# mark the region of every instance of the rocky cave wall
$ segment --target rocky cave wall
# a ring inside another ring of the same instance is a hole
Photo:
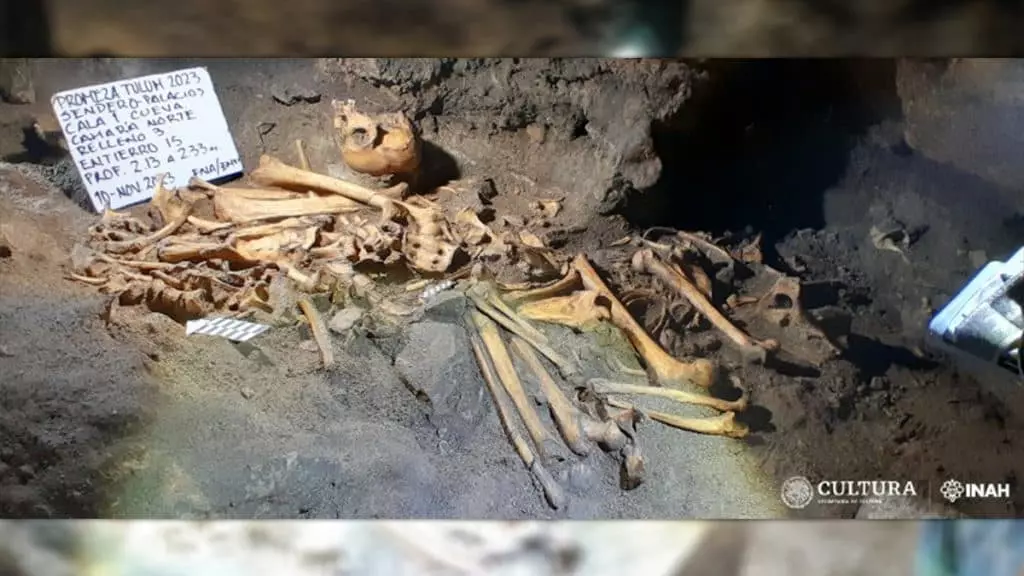
[[[630,191],[650,188],[658,179],[662,167],[651,138],[651,125],[677,115],[705,76],[695,67],[679,61],[464,59],[307,59],[303,60],[163,59],[118,59],[62,60],[29,61],[37,108],[44,112],[50,94],[69,88],[196,65],[209,67],[226,116],[246,166],[253,166],[261,153],[271,153],[293,162],[294,140],[302,139],[314,168],[333,173],[341,165],[331,123],[331,100],[351,98],[368,110],[402,110],[416,120],[429,144],[427,168],[444,179],[456,176],[492,178],[499,194],[566,198],[566,221],[582,227],[594,214],[612,210]],[[288,103],[295,95],[318,96],[318,102]]]
[[[838,106],[859,116],[850,131],[887,118],[901,120],[902,141],[920,153],[1005,186],[1015,205],[1020,205],[1019,183],[1024,181],[1024,167],[1018,160],[1024,151],[1024,63],[1010,60],[891,61],[747,62],[717,61],[570,59],[360,59],[61,59],[7,62],[0,79],[0,91],[18,100],[18,84],[31,83],[37,113],[45,113],[49,95],[68,88],[195,65],[208,66],[220,95],[222,104],[245,164],[250,167],[265,151],[292,161],[295,139],[303,140],[314,167],[333,173],[341,166],[330,122],[330,100],[350,98],[371,109],[403,110],[417,121],[436,154],[430,159],[440,179],[456,176],[492,178],[500,194],[565,198],[570,227],[583,228],[592,217],[621,208],[626,200],[643,206],[644,193],[662,187],[661,193],[677,197],[702,193],[681,171],[690,156],[706,161],[699,153],[727,156],[746,138],[775,138],[775,148],[788,145],[774,133],[758,136],[758,125],[785,112],[794,117],[811,113],[807,98],[830,115]],[[316,103],[294,102],[296,95],[318,95]]]

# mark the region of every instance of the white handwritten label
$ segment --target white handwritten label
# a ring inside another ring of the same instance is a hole
[[[243,166],[207,70],[200,67],[69,90],[52,96],[51,103],[68,145],[71,155],[82,178],[94,209],[99,212],[108,207],[115,210],[151,199],[159,176],[164,175],[164,186],[184,186],[194,175],[209,181],[243,172]]]

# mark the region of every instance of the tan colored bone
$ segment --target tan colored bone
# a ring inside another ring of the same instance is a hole
[[[394,210],[391,196],[402,196],[407,185],[399,184],[389,190],[374,190],[333,177],[294,167],[268,155],[260,157],[259,166],[249,175],[253,181],[261,184],[301,190],[309,189],[330,192],[360,203],[378,208],[385,214],[390,214]]]
[[[491,364],[491,360],[486,353],[479,334],[474,334],[471,338],[471,343],[474,355],[480,367],[485,382],[495,402],[500,421],[515,449],[527,468],[540,485],[547,501],[553,508],[558,509],[563,508],[566,503],[565,493],[534,453],[527,442],[523,437],[514,421],[512,414],[513,409],[509,404],[507,391],[499,383],[499,377],[496,373],[496,368]]]
[[[586,438],[598,445],[604,450],[610,452],[615,452],[620,450],[628,444],[629,440],[622,431],[618,423],[612,420],[606,420],[602,421],[586,416],[581,413],[580,421],[582,430]]]
[[[517,325],[517,331],[527,333],[527,341],[547,343],[548,339],[546,335],[523,318],[519,313],[508,306],[493,287],[489,281],[477,281],[472,284],[467,291],[467,296],[485,308],[493,309]]]
[[[625,333],[648,369],[655,382],[662,386],[681,387],[685,381],[703,388],[711,388],[717,377],[717,370],[713,363],[705,359],[698,359],[692,362],[683,362],[674,358],[652,339],[604,283],[590,264],[585,255],[580,254],[573,260],[573,267],[577,270],[584,286],[588,289],[598,291],[608,300],[612,323]]]
[[[277,267],[285,272],[286,276],[296,284],[300,290],[310,293],[316,292],[320,284],[320,274],[317,272],[312,275],[308,275],[301,271],[297,267],[283,260],[274,263]]]
[[[335,126],[339,134],[342,158],[348,166],[357,172],[377,176],[414,173],[420,165],[420,145],[416,130],[407,116],[401,113],[368,115],[360,112],[352,101],[338,102],[333,103],[335,110]]]
[[[188,184],[190,188],[201,190],[205,192],[207,196],[212,198],[214,194],[225,192],[241,198],[255,200],[284,200],[302,198],[308,197],[308,194],[296,191],[279,189],[269,189],[227,186],[220,187],[195,176],[190,179]]]
[[[552,348],[548,343],[546,336],[513,312],[511,315],[506,314],[493,305],[494,300],[490,300],[471,290],[466,293],[467,295],[479,311],[511,333],[520,337],[555,365],[562,377],[569,378],[573,377],[577,372],[576,368],[564,357]]]
[[[162,223],[166,224],[177,220],[180,216],[182,211],[191,211],[188,203],[174,193],[163,186],[165,175],[160,175],[157,180],[153,195],[151,201],[151,205],[156,208],[160,216]]]
[[[287,230],[300,229],[306,229],[312,226],[316,223],[314,219],[304,218],[287,218],[287,219],[271,223],[254,225],[249,226],[237,229],[228,238],[228,244],[235,240],[246,240],[280,233]]]
[[[759,298],[751,296],[745,296],[734,294],[730,294],[726,300],[726,306],[731,309],[735,309],[759,302]]]
[[[732,412],[726,412],[717,416],[701,418],[682,417],[677,415],[654,411],[641,411],[645,415],[655,421],[683,430],[709,435],[725,436],[731,438],[743,438],[749,435],[750,429],[744,424],[736,421],[736,414]],[[609,397],[606,401],[613,406],[624,409],[635,409],[632,405]]]
[[[719,261],[734,261],[732,254],[727,250],[708,240],[696,234],[683,231],[677,231],[676,236],[683,241],[692,245],[714,261],[710,254],[716,254]]]
[[[578,455],[585,456],[589,454],[588,440],[596,444],[606,451],[613,452],[621,450],[628,443],[628,439],[621,429],[619,424],[612,420],[599,421],[578,410],[561,390],[541,363],[531,346],[519,337],[513,336],[512,340],[514,352],[528,365],[540,383],[542,391],[551,409],[553,418],[569,449]]]
[[[613,394],[646,396],[666,398],[681,403],[710,407],[721,412],[742,412],[747,408],[749,400],[746,394],[736,400],[730,401],[711,396],[693,393],[675,389],[658,387],[635,385],[597,378],[587,382],[597,394]]]
[[[299,217],[326,214],[338,214],[355,212],[361,209],[360,205],[343,196],[327,195],[281,199],[256,199],[235,192],[236,189],[223,188],[213,196],[214,209],[218,219],[239,223],[248,223],[267,219]]]
[[[299,250],[304,251],[308,250],[315,241],[315,227],[304,228],[288,227],[273,233],[259,236],[250,236],[239,239],[235,239],[232,243],[233,248],[246,259],[263,262],[291,262],[301,257],[301,253],[295,253]]]
[[[511,303],[524,302],[522,303],[547,299],[567,294],[576,289],[581,287],[580,276],[577,270],[571,268],[568,273],[562,278],[550,284],[532,289],[511,291],[504,294],[503,297]]]
[[[470,319],[505,390],[508,394],[516,408],[542,458],[549,454],[549,444],[554,441],[550,434],[544,427],[536,411],[531,403],[515,370],[514,365],[496,324],[484,314],[475,310],[470,312]]]
[[[410,225],[403,242],[402,251],[411,267],[417,270],[430,273],[442,273],[448,271],[458,250],[457,240],[452,233],[442,212],[434,205],[422,199],[414,199],[407,202],[393,200],[391,206],[400,206],[409,217]]]
[[[562,206],[561,200],[557,199],[543,199],[531,203],[530,207],[539,212],[544,218],[549,219],[555,218],[561,210]]]
[[[276,189],[244,188],[240,187],[214,187],[211,191],[228,193],[236,197],[248,200],[260,200],[264,201],[275,200],[291,200],[305,198],[309,197],[308,193],[303,193],[295,191]],[[350,205],[356,207],[361,205],[350,200]]]
[[[705,270],[697,264],[692,262],[683,266],[673,264],[672,268],[679,274],[691,279],[694,285],[706,299],[711,300],[713,297],[713,283]]]
[[[210,311],[210,306],[205,300],[204,291],[200,289],[184,291],[171,287],[161,280],[153,279],[149,284],[147,290],[144,294],[144,299],[152,310],[163,312],[174,318],[181,319],[197,318],[207,315]]]
[[[610,319],[611,315],[609,309],[601,304],[602,297],[599,292],[591,290],[583,290],[568,296],[561,296],[540,300],[525,303],[516,310],[523,319],[559,324],[579,330],[598,322]]]
[[[67,273],[65,278],[95,286],[101,286],[109,282],[109,278],[92,277],[74,273]]]
[[[116,259],[105,254],[99,254],[95,257],[101,261],[119,266],[125,266],[142,270],[167,270],[175,267],[175,264],[164,262],[155,262],[136,260],[132,260]]]
[[[813,322],[807,316],[802,305],[802,287],[799,279],[781,274],[779,278],[769,291],[757,302],[758,313],[777,325],[798,324],[808,335],[821,341],[827,349],[827,355],[835,356],[841,353],[841,349]],[[777,307],[779,297],[783,297],[789,301],[789,307]]]
[[[578,455],[585,456],[589,453],[589,447],[586,442],[581,426],[579,413],[546,370],[530,345],[519,337],[513,336],[511,342],[513,351],[523,362],[527,364],[539,382],[543,394],[551,410],[552,416],[558,429],[570,450]]]
[[[469,246],[476,246],[482,244],[495,235],[490,227],[481,221],[477,213],[473,210],[469,208],[465,208],[457,213],[455,217],[455,223],[459,230],[459,235],[462,242]]]
[[[179,212],[174,220],[168,223],[160,229],[148,236],[130,241],[116,242],[108,242],[104,248],[106,252],[110,253],[121,254],[140,250],[156,243],[174,234],[186,221],[191,212],[193,205],[189,203]]]
[[[759,234],[731,253],[733,258],[741,262],[748,263],[763,264],[763,253],[761,249],[762,234]]]
[[[176,242],[159,247],[157,252],[160,260],[164,262],[176,263],[190,261],[195,261],[221,260],[238,263],[257,263],[246,258],[241,254],[226,244],[214,242]]]
[[[296,150],[296,155],[301,169],[308,171],[312,169],[305,151],[304,142],[300,139],[296,139],[294,143]]]
[[[432,273],[443,273],[449,270],[457,253],[457,246],[435,236],[407,233],[401,248],[410,267],[421,272]]]
[[[691,303],[697,311],[705,317],[729,339],[740,348],[742,352],[750,358],[764,361],[766,354],[778,350],[778,342],[771,340],[760,341],[753,338],[740,329],[711,303],[704,294],[683,275],[657,258],[652,250],[644,249],[636,252],[632,261],[634,270],[652,275],[667,285],[674,291]]]
[[[334,357],[331,345],[331,340],[323,321],[322,317],[308,298],[300,298],[297,303],[308,322],[313,339],[319,349],[323,365],[325,369],[329,369],[333,367],[334,363]]]
[[[206,234],[210,234],[223,231],[232,228],[235,224],[232,222],[226,222],[212,221],[194,216],[189,216],[187,222],[193,226],[202,233]]]

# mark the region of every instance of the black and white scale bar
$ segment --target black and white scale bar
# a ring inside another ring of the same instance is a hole
[[[186,335],[200,334],[221,337],[237,342],[245,342],[269,329],[269,326],[228,318],[212,318],[189,321],[186,324]]]

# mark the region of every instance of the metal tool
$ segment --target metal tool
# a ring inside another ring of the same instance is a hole
[[[964,367],[986,382],[993,380],[1015,384],[1024,388],[1024,289],[1024,247],[1005,261],[995,261],[987,264],[932,319],[928,327],[929,345],[948,354]],[[1004,390],[1006,386],[996,385]]]

